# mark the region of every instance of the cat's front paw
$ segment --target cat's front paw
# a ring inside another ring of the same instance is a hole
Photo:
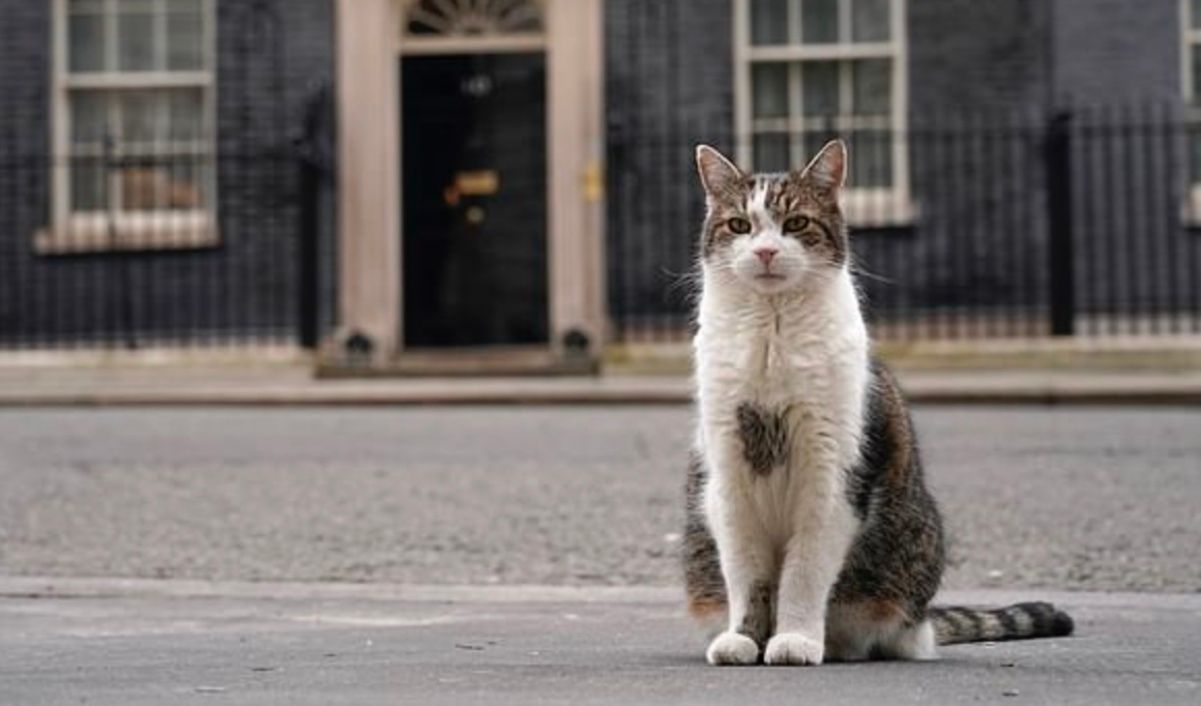
[[[778,633],[770,639],[767,645],[765,655],[765,662],[769,665],[818,665],[822,663],[824,654],[824,644],[800,633]]]
[[[713,640],[708,648],[706,655],[708,662],[713,665],[752,665],[757,663],[759,656],[759,648],[756,642],[748,636],[735,632],[727,631],[721,633]]]

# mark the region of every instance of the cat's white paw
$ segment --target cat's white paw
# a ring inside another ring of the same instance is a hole
[[[818,665],[822,663],[824,654],[824,646],[823,642],[815,640],[800,633],[777,633],[768,642],[765,654],[765,662],[769,665]]]
[[[713,665],[752,665],[757,663],[760,651],[758,646],[754,640],[747,636],[736,632],[727,631],[719,634],[710,644],[706,653],[707,661]]]

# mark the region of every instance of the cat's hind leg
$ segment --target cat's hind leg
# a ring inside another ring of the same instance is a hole
[[[685,524],[682,540],[682,559],[687,597],[688,612],[712,638],[723,628],[728,620],[726,591],[716,543],[706,524],[703,505],[703,490],[706,476],[703,461],[698,452],[692,452],[690,459],[685,490],[686,501]]]
[[[928,619],[914,625],[908,625],[896,633],[889,639],[880,644],[880,653],[883,658],[890,659],[924,661],[937,659],[937,644],[933,626]]]
[[[827,658],[833,661],[860,661],[876,659],[926,660],[937,658],[934,630],[928,621],[914,623],[908,619],[903,608],[895,602],[884,599],[867,599],[851,603],[832,603],[828,609],[826,643]]]

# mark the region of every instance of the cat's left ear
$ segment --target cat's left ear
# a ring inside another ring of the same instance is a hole
[[[844,142],[838,138],[828,142],[817,154],[802,171],[800,175],[802,179],[806,179],[829,191],[836,193],[845,185],[847,168],[847,149]]]
[[[696,161],[699,174],[702,185],[707,195],[712,198],[719,198],[732,193],[736,193],[738,186],[744,178],[742,172],[728,159],[715,149],[703,144],[696,147]]]

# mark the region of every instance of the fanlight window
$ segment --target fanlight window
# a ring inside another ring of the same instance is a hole
[[[540,33],[543,29],[542,8],[537,0],[415,0],[410,4],[407,16],[407,31],[409,35],[473,36]]]

